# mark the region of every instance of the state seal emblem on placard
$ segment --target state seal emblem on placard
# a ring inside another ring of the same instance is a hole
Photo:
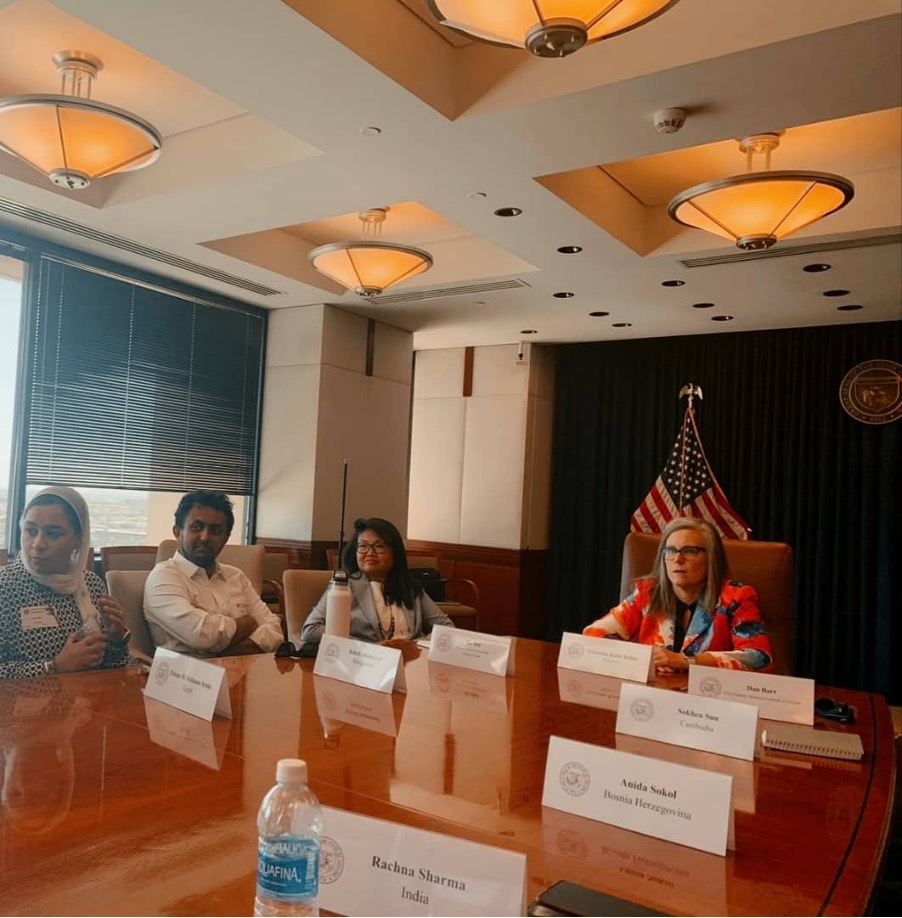
[[[843,409],[853,418],[863,423],[876,425],[889,423],[902,417],[902,364],[895,361],[878,359],[863,362],[852,368],[842,380],[839,395]]]
[[[325,652],[325,655],[328,660],[333,661],[337,660],[340,655],[340,649],[338,645],[333,643],[327,645]]]
[[[320,866],[319,879],[321,884],[330,884],[338,880],[344,871],[345,859],[341,846],[331,837],[322,835],[320,850]]]
[[[699,691],[701,695],[711,697],[717,697],[721,695],[722,691],[722,684],[718,678],[711,676],[704,676],[699,683]]]
[[[651,719],[654,715],[654,705],[648,698],[637,698],[632,703],[630,707],[631,716],[638,722],[645,722]]]
[[[158,668],[156,674],[155,679],[158,685],[163,685],[167,680],[170,674],[170,666],[167,662],[163,661]]]
[[[568,647],[568,654],[572,659],[577,659],[583,656],[585,652],[585,648],[582,644],[574,643]]]
[[[559,777],[561,788],[568,794],[575,797],[583,796],[590,787],[590,775],[585,766],[578,762],[571,761],[565,764],[561,769]]]
[[[452,645],[452,638],[447,632],[443,632],[438,637],[436,641],[436,646],[439,651],[446,652],[450,650]]]

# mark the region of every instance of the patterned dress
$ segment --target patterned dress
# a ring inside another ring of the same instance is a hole
[[[719,667],[770,672],[773,667],[771,646],[759,611],[757,594],[753,587],[725,579],[722,585],[718,603],[712,614],[702,606],[701,599],[689,606],[690,620],[680,650],[687,658],[704,653],[710,654]],[[669,648],[673,644],[675,630],[673,618],[649,609],[654,580],[649,579],[637,580],[635,590],[610,613],[628,639],[644,644],[661,645]],[[584,629],[584,634],[599,637],[620,637],[599,620]]]
[[[18,558],[0,570],[0,678],[19,678],[45,675],[48,664],[53,661],[64,645],[69,635],[82,626],[82,618],[74,597],[57,592],[37,582],[25,569],[22,560]],[[124,666],[129,658],[127,642],[108,639],[105,653],[100,668]],[[22,609],[39,608],[49,611],[56,620],[56,625],[24,629]],[[100,598],[106,591],[104,583],[94,572],[86,571],[85,576],[90,596],[96,607]]]

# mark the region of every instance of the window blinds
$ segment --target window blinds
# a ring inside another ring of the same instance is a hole
[[[220,489],[231,494],[251,494],[255,490],[264,317],[254,311],[218,306],[45,255],[40,259],[37,298],[30,335],[26,476],[28,483],[61,483],[73,486],[183,492],[196,488]]]

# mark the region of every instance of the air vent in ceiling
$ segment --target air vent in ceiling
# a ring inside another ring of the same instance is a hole
[[[517,288],[529,287],[530,285],[518,278],[500,281],[450,287],[415,290],[382,296],[364,298],[369,302],[375,304],[389,304],[413,302],[429,299],[456,296],[467,296]]]
[[[24,219],[30,222],[62,230],[73,235],[92,240],[135,255],[252,293],[262,296],[279,295],[281,291],[232,274],[209,267],[161,250],[155,249],[125,238],[112,235],[38,209],[20,204],[5,198],[0,198],[0,212]]]
[[[790,256],[809,255],[826,252],[860,248],[881,245],[899,244],[902,240],[902,233],[889,233],[882,235],[878,235],[838,241],[783,246],[778,245],[764,251],[738,251],[723,255],[684,259],[679,262],[683,267],[689,268],[706,267]]]

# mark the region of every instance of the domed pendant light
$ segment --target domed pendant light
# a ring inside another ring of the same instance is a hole
[[[61,94],[32,94],[0,99],[0,148],[17,157],[48,177],[57,186],[71,190],[83,189],[97,179],[120,172],[137,170],[153,163],[161,152],[161,137],[153,126],[130,112],[91,99],[92,82],[104,65],[97,57],[82,51],[63,51],[52,55],[61,79]]]
[[[770,171],[770,154],[779,144],[779,136],[774,133],[751,135],[739,142],[740,150],[746,153],[748,172],[693,186],[677,195],[669,202],[668,213],[676,222],[712,233],[732,241],[742,250],[757,250],[769,248],[777,242],[845,206],[854,196],[854,185],[843,177],[828,173],[797,171]],[[752,171],[752,158],[757,155],[765,156],[765,171]]]
[[[656,17],[675,4],[679,0],[427,0],[427,7],[440,23],[472,39],[505,46],[524,48],[540,58],[565,57],[584,46],[632,29]]]
[[[362,296],[377,296],[390,286],[417,275],[432,267],[433,259],[429,253],[418,248],[382,241],[381,232],[389,208],[373,208],[357,214],[363,225],[363,237],[360,241],[331,243],[312,250],[307,257],[317,270],[338,283]]]

